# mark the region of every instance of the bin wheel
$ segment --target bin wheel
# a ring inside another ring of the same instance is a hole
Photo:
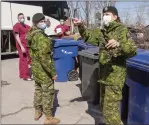
[[[76,70],[72,70],[68,72],[68,80],[71,81],[77,81],[79,76],[78,72]]]

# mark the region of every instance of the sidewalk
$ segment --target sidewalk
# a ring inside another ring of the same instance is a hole
[[[2,80],[4,81],[2,84],[2,124],[42,124],[44,119],[44,115],[39,121],[34,121],[33,97],[34,91],[34,82],[32,81],[33,82],[24,81],[18,78],[18,59],[9,59],[7,60],[2,60]],[[89,115],[85,113],[85,112],[88,107],[87,103],[85,102],[70,101],[81,97],[80,88],[76,86],[80,84],[80,80],[75,82],[61,83],[55,83],[55,87],[57,98],[55,101],[55,105],[56,109],[55,116],[61,119],[61,123],[59,124],[95,124],[94,119]]]

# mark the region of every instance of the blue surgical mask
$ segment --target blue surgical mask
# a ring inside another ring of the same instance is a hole
[[[46,29],[47,26],[46,23],[40,23],[36,26],[38,27],[42,30]]]
[[[25,19],[23,18],[19,20],[21,21],[19,22],[24,23],[25,21]]]

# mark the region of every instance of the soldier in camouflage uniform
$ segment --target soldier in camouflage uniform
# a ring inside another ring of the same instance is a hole
[[[35,82],[35,91],[34,98],[35,116],[35,120],[38,120],[42,115],[42,113],[44,113],[46,117],[44,124],[57,124],[61,121],[58,119],[53,117],[52,112],[54,96],[54,81],[56,78],[56,74],[52,57],[52,41],[48,38],[44,32],[44,30],[46,27],[45,21],[45,17],[43,14],[39,13],[38,13],[33,16],[33,26],[27,35],[28,45],[29,43],[29,48],[32,60],[32,71]]]
[[[104,16],[103,17],[104,27],[102,30],[98,29],[95,29],[91,31],[87,30],[83,24],[84,23],[78,23],[79,31],[82,37],[87,42],[91,43],[95,45],[99,45],[100,47],[99,57],[100,67],[99,79],[100,87],[100,93],[101,91],[100,98],[100,102],[106,124],[114,125],[118,125],[121,124],[120,109],[120,100],[122,99],[121,95],[123,85],[124,85],[126,74],[126,59],[135,55],[136,53],[136,49],[135,44],[133,40],[127,37],[128,31],[126,27],[121,23],[120,22],[117,9],[114,7],[110,6],[103,9],[103,11]]]

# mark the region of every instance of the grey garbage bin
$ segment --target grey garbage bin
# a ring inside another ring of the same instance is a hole
[[[78,43],[78,49],[79,51],[91,49],[89,48],[96,48],[98,47],[91,44],[85,43],[84,40],[80,40]],[[82,82],[82,63],[80,57],[81,56],[78,56],[79,66],[79,77]],[[96,51],[99,52],[99,50],[97,49],[93,50],[96,52]]]
[[[93,48],[88,48],[87,50],[83,50],[79,52],[78,53],[80,59],[81,67],[80,66],[81,70],[81,78],[82,86],[81,90],[82,96],[84,99],[86,101],[95,105],[98,104],[99,104],[99,83],[96,81],[98,81],[98,77],[99,61],[98,63],[99,58],[98,54],[99,50],[99,47],[95,47]]]

